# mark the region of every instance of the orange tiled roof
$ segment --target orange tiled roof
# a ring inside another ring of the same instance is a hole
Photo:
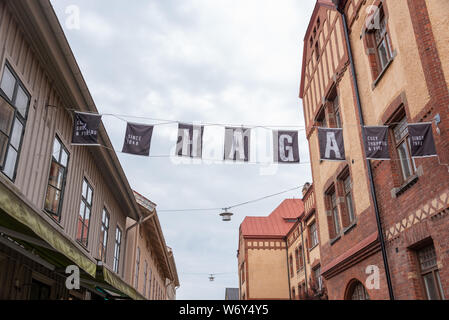
[[[286,199],[267,217],[246,217],[240,227],[241,232],[244,237],[285,237],[295,222],[294,220],[304,214],[304,207],[302,199]]]

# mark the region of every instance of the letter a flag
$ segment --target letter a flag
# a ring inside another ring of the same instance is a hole
[[[341,161],[345,161],[345,153],[343,135],[343,129],[339,128],[318,128],[318,134],[320,153],[320,160]]]
[[[198,158],[202,158],[202,150],[203,140],[204,126],[197,126],[186,124],[178,123],[178,137],[176,149],[176,155],[185,157]]]
[[[372,160],[390,160],[388,145],[388,126],[364,126],[363,129],[365,150],[366,154],[366,158]]]
[[[125,153],[143,156],[149,156],[152,135],[154,126],[139,124],[128,123],[127,126],[122,152]]]
[[[95,114],[75,112],[74,117],[74,122],[72,138],[72,145],[98,145],[97,139],[99,126],[101,119],[101,115]]]
[[[300,163],[298,140],[298,131],[273,131],[273,139],[274,149],[273,147],[274,162],[285,163]]]
[[[225,130],[224,156],[224,160],[229,160],[249,162],[250,141],[251,135],[251,130],[247,128],[238,128],[226,127]]]
[[[409,134],[411,147],[411,157],[428,157],[437,156],[435,144],[432,129],[432,123],[420,123],[416,124],[409,124],[408,127]]]

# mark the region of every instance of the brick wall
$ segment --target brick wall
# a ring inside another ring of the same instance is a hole
[[[434,135],[439,158],[432,158],[416,159],[416,167],[418,168],[417,181],[401,194],[395,195],[394,189],[397,185],[397,179],[391,179],[398,174],[399,166],[393,161],[387,161],[375,164],[374,175],[377,196],[383,224],[387,237],[387,245],[390,268],[396,299],[426,299],[423,289],[416,260],[416,254],[413,248],[423,241],[433,241],[436,250],[441,279],[445,296],[449,297],[449,218],[446,210],[449,206],[449,176],[448,167],[439,163],[449,163],[449,127],[448,118],[449,94],[434,37],[425,0],[408,0],[408,5],[426,81],[430,96],[429,102],[415,118],[408,118],[408,122],[429,122],[439,113],[442,121],[439,125],[440,133],[436,131],[434,126]],[[407,115],[409,113],[405,104]]]

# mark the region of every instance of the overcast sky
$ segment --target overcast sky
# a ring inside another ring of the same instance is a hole
[[[150,124],[155,122],[129,116],[198,122],[257,125],[281,125],[304,126],[302,103],[298,97],[301,67],[303,39],[315,0],[148,0],[144,1],[78,0],[51,0],[54,6],[99,112],[123,115],[125,120]],[[173,158],[153,158],[139,157],[117,153],[132,188],[157,204],[157,210],[226,207],[302,185],[311,180],[307,142],[304,131],[300,131],[300,153],[302,164],[296,165],[272,166],[256,164],[226,164],[219,162],[188,162]],[[177,299],[224,299],[225,287],[238,287],[237,256],[239,226],[245,216],[267,216],[286,198],[301,198],[299,190],[234,209],[232,222],[222,222],[218,211],[170,213],[160,212],[159,217],[167,244],[173,248],[181,285],[177,292]],[[172,155],[177,133],[177,124],[155,127],[150,155]],[[222,157],[223,127],[208,127],[205,133],[205,150],[210,158]],[[103,120],[115,149],[121,150],[127,122],[105,115]],[[252,156],[258,161],[266,162],[272,155],[264,150],[269,142],[269,130],[257,129]],[[73,4],[79,12],[79,29],[73,23]],[[208,273],[217,273],[216,280],[209,283]]]

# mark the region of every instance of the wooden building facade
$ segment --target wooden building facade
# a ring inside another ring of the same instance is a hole
[[[73,125],[73,111],[98,112],[49,0],[27,1],[0,0],[0,287],[0,299],[90,299],[94,298],[145,299],[124,280],[124,252],[127,242],[125,232],[127,218],[141,221],[142,213],[102,123],[98,135],[100,144],[105,147],[88,147],[71,145]],[[71,265],[79,266],[81,273],[81,290],[69,291],[65,285],[66,277],[65,268]]]

